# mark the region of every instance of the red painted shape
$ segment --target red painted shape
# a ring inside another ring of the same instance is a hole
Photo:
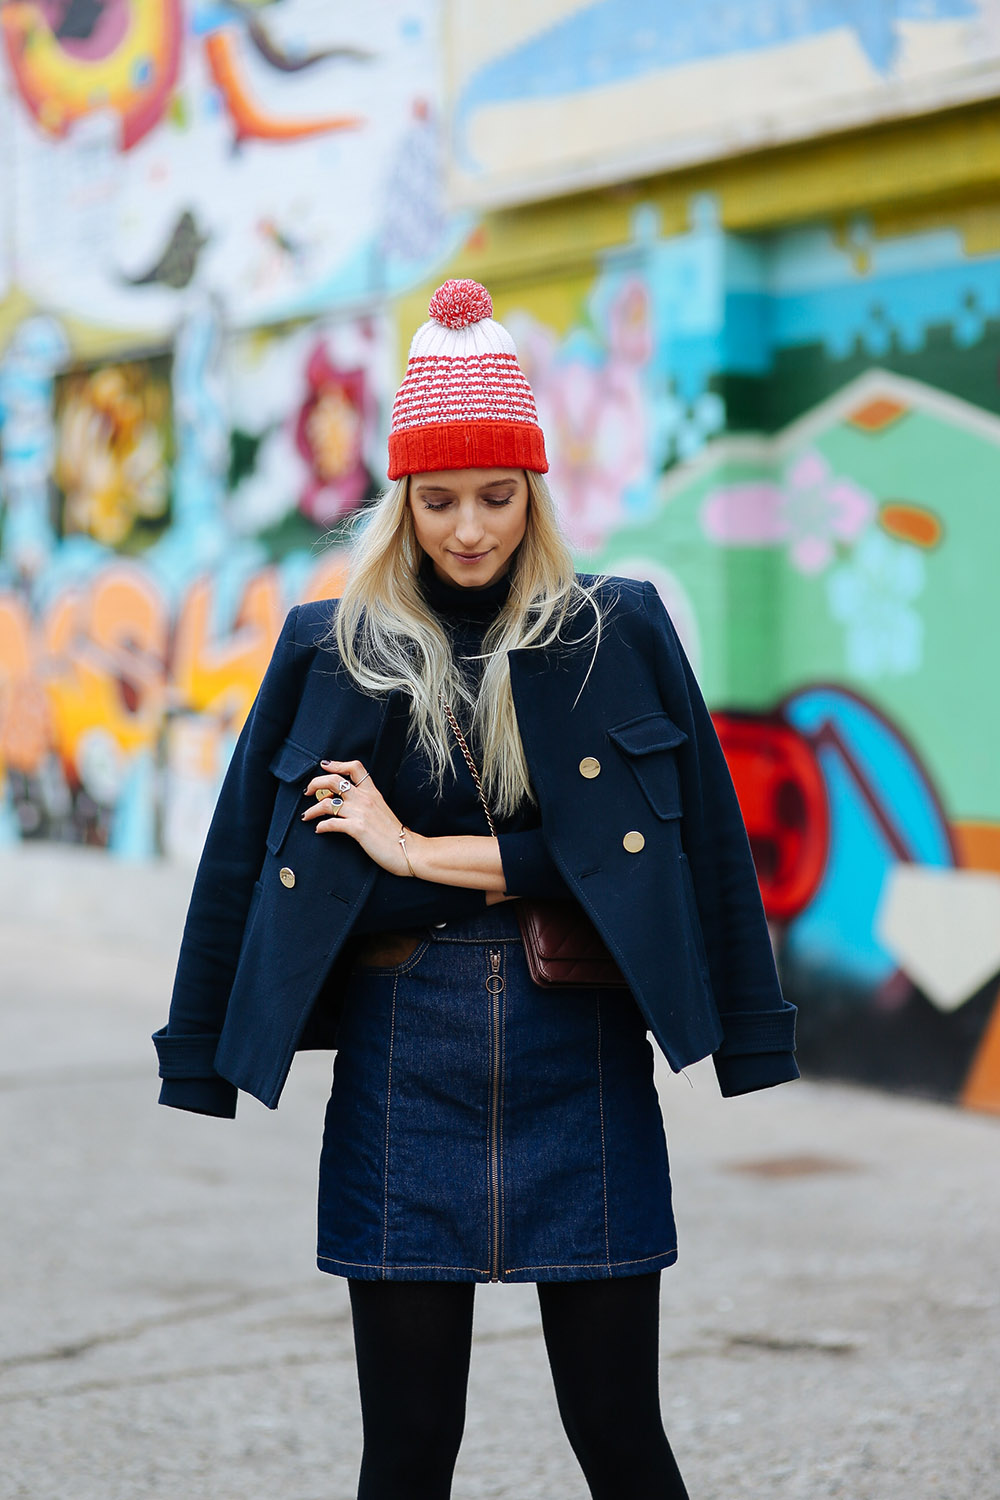
[[[734,783],[750,841],[766,914],[772,921],[790,921],[808,905],[821,881],[826,864],[830,842],[829,808],[821,770],[812,746],[799,732],[779,720],[720,713],[712,716]]]

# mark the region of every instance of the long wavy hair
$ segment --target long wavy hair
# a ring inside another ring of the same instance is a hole
[[[409,737],[426,753],[436,794],[440,797],[455,741],[441,703],[447,700],[483,758],[480,771],[485,797],[495,817],[509,817],[525,797],[537,804],[518,728],[510,682],[508,650],[559,645],[575,650],[594,641],[588,676],[598,649],[610,599],[597,597],[608,578],[597,574],[585,585],[577,578],[548,487],[540,474],[525,470],[529,493],[525,533],[510,562],[510,593],[486,632],[480,659],[484,664],[478,694],[471,693],[455,663],[445,630],[419,590],[418,571],[424,553],[416,538],[409,498],[409,477],[399,479],[349,528],[349,573],[325,645],[335,652],[361,690],[376,697],[401,688],[410,701]],[[590,618],[586,631],[567,640],[562,629],[584,612]]]

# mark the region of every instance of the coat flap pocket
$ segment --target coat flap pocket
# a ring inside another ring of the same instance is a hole
[[[320,756],[287,738],[272,758],[268,770],[278,779],[284,782],[293,782],[304,778],[308,779],[319,770]]]
[[[656,815],[663,820],[683,816],[676,749],[687,737],[663,711],[644,714],[607,730],[609,737],[626,754],[627,763]]]
[[[611,739],[630,755],[644,755],[651,752],[674,748],[687,739],[687,735],[662,710],[645,714],[608,729],[607,732]]]

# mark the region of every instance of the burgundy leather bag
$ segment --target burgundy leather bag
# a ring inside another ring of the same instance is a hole
[[[628,984],[593,924],[577,901],[518,898],[517,911],[522,940],[532,980],[542,987],[570,986],[627,988]],[[479,774],[465,739],[449,704],[442,702],[452,729],[473,776],[491,833],[496,837],[496,830],[483,791]]]

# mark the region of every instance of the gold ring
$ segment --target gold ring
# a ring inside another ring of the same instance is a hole
[[[321,787],[316,790],[314,795],[317,800],[324,800],[332,797],[333,795],[332,789],[325,787]]]

